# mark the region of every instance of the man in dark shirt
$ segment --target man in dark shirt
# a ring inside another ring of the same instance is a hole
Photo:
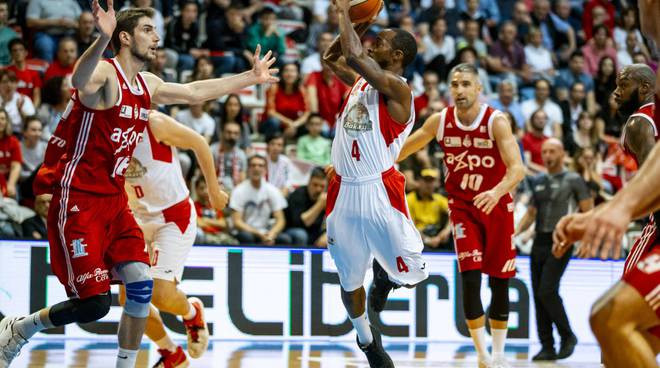
[[[284,232],[292,237],[293,241],[292,244],[299,246],[306,246],[311,244],[320,247],[325,247],[327,243],[324,228],[323,230],[324,214],[326,203],[326,176],[322,168],[317,167],[312,170],[310,179],[308,185],[300,187],[290,194],[288,201],[289,205],[285,210],[287,228]]]
[[[199,37],[199,28],[197,20],[199,12],[197,2],[188,0],[182,6],[181,15],[169,23],[164,42],[165,46],[169,51],[178,56],[177,67],[184,70],[193,70],[195,59],[203,55],[208,56],[208,50],[201,50],[198,43]]]
[[[213,62],[216,74],[221,75],[227,73],[235,73],[245,71],[249,64],[248,60],[253,56],[247,45],[247,36],[246,25],[240,8],[231,6],[224,11],[223,16],[220,20],[216,19],[211,20],[207,19],[207,34],[213,34],[213,37],[208,37],[206,41],[206,46],[210,51],[210,55]]]
[[[538,333],[543,349],[531,359],[537,361],[563,359],[571,355],[578,340],[572,331],[559,292],[560,280],[569,262],[572,252],[568,251],[559,260],[552,255],[552,233],[559,219],[570,212],[577,205],[581,212],[586,212],[593,208],[593,200],[585,182],[578,173],[565,171],[563,162],[565,154],[562,142],[555,138],[549,138],[542,144],[542,157],[548,173],[541,173],[532,180],[532,200],[524,217],[517,226],[516,235],[524,231],[535,221],[536,225],[536,232],[531,255],[531,274]],[[561,340],[560,351],[556,352],[554,347],[553,324],[557,327]]]
[[[35,199],[35,209],[36,215],[27,219],[21,224],[23,231],[23,237],[31,239],[47,239],[47,235],[46,220],[52,195],[48,194],[40,195]]]

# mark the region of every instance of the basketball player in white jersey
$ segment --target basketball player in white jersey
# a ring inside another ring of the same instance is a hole
[[[366,355],[371,367],[385,368],[394,367],[392,360],[382,347],[379,333],[368,322],[366,312],[366,295],[362,284],[373,255],[395,284],[411,287],[429,277],[421,254],[424,243],[410,218],[404,192],[405,177],[393,167],[403,143],[411,131],[414,120],[413,93],[402,76],[404,68],[415,58],[417,52],[416,41],[410,33],[397,29],[385,29],[379,33],[373,49],[364,50],[360,38],[370,24],[360,24],[353,28],[348,14],[349,0],[334,0],[339,16],[340,35],[325,53],[324,60],[338,77],[353,87],[338,117],[332,149],[332,163],[335,174],[330,177],[326,212],[327,222],[328,248],[336,264],[340,280],[342,301],[356,330],[358,345]]]
[[[209,334],[205,320],[203,303],[197,298],[189,298],[176,286],[182,279],[185,262],[195,240],[197,215],[181,171],[176,148],[191,149],[194,153],[207,183],[210,202],[216,210],[222,210],[228,202],[228,195],[222,191],[215,175],[213,157],[208,145],[202,136],[160,112],[152,111],[141,141],[137,146],[125,175],[126,179],[125,188],[129,198],[129,205],[142,231],[151,255],[151,275],[154,281],[154,289],[145,334],[157,344],[161,358],[153,367],[171,368],[188,367],[188,361],[182,348],[173,343],[166,332],[158,310],[183,317],[188,337],[187,351],[192,358],[199,358],[207,350]]]

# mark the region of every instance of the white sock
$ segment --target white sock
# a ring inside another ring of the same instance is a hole
[[[15,321],[14,327],[16,330],[23,338],[28,339],[38,332],[39,332],[47,328],[52,327],[52,323],[49,321],[42,321],[39,315],[41,311],[38,311],[28,316],[24,317],[16,322]]]
[[[183,319],[188,321],[193,319],[196,317],[197,311],[197,310],[193,304],[189,301],[188,302],[189,306],[189,310],[187,314],[183,316]]]
[[[360,345],[365,346],[369,345],[373,341],[373,337],[367,317],[366,311],[362,315],[354,319],[351,317],[351,321],[357,333]]]
[[[489,359],[490,356],[487,350],[486,344],[485,331],[485,327],[481,327],[476,329],[469,329],[469,332],[473,341],[475,348],[477,351],[479,358],[484,359]]]
[[[170,337],[166,334],[163,338],[156,341],[155,342],[159,349],[165,349],[170,351],[171,352],[175,352],[177,349],[177,345],[172,341]]]
[[[133,368],[135,367],[138,351],[139,350],[132,350],[124,349],[120,347],[118,351],[116,364],[116,368]]]
[[[492,342],[492,348],[493,358],[504,357],[504,351],[507,333],[509,329],[497,329],[491,328]]]

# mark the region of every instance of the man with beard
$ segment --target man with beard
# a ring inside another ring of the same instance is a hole
[[[211,149],[214,155],[214,159],[216,164],[216,172],[218,179],[223,185],[226,191],[230,192],[232,189],[245,179],[247,166],[247,158],[246,154],[242,149],[238,147],[238,141],[241,135],[241,128],[239,124],[231,122],[226,122],[222,129],[221,141],[211,145]]]

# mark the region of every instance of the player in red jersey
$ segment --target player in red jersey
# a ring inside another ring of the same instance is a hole
[[[592,329],[600,344],[603,352],[605,366],[619,366],[626,364],[642,367],[657,367],[655,357],[660,351],[660,240],[657,221],[659,212],[650,215],[648,224],[644,228],[640,237],[635,242],[626,260],[622,279],[612,287],[594,304],[590,321]],[[654,101],[657,80],[652,70],[645,64],[633,64],[622,69],[617,76],[617,87],[613,94],[621,112],[630,115],[622,131],[622,146],[642,166],[649,160],[651,151],[659,138],[660,122]],[[619,200],[615,197],[613,201],[581,216],[569,216],[561,220],[556,229],[556,243],[554,253],[559,257],[568,249],[565,245],[568,241],[579,238],[577,229],[584,225],[585,221],[593,223],[601,216],[617,217],[616,204]],[[592,255],[590,245],[600,243],[585,241],[577,253],[586,256]],[[596,230],[595,237],[600,237],[610,230],[607,226]],[[618,258],[621,249],[615,249],[614,257]],[[604,257],[609,256],[609,252],[600,255]],[[644,175],[641,171],[637,175]]]
[[[49,209],[48,226],[52,271],[65,286],[69,300],[41,310],[24,318],[6,318],[0,321],[0,367],[7,366],[30,337],[43,329],[75,322],[82,323],[98,320],[107,314],[111,305],[110,288],[111,272],[125,284],[127,298],[118,331],[119,347],[116,367],[133,367],[148,315],[153,283],[149,273],[149,260],[142,233],[128,208],[123,175],[128,166],[134,149],[148,121],[151,104],[196,103],[217,98],[231,91],[258,83],[277,81],[269,68],[274,62],[269,53],[259,60],[260,47],[256,49],[253,69],[229,78],[199,81],[183,85],[164,82],[152,74],[139,72],[145,63],[155,57],[159,38],[152,19],[153,9],[128,9],[115,16],[112,0],[107,0],[109,11],[105,11],[93,0],[92,10],[100,36],[85,52],[77,62],[72,78],[75,93],[61,121],[63,136],[54,136],[55,146],[65,148],[56,165],[43,174],[55,180],[53,203]],[[115,59],[101,61],[101,57],[110,42],[117,55]]]
[[[476,68],[468,64],[460,64],[450,71],[450,91],[455,104],[428,118],[422,127],[407,140],[398,159],[400,161],[423,148],[435,138],[444,151],[444,162],[447,168],[445,187],[449,196],[450,217],[462,280],[465,317],[479,356],[479,367],[500,367],[508,365],[503,355],[506,336],[509,306],[508,291],[508,280],[515,275],[515,247],[512,240],[514,231],[512,198],[510,193],[524,177],[524,169],[517,144],[505,115],[489,106],[478,102],[481,89]],[[492,363],[485,344],[485,317],[480,296],[481,276],[482,272],[489,275],[489,283],[492,293],[489,316],[491,331],[493,338],[493,352]]]

